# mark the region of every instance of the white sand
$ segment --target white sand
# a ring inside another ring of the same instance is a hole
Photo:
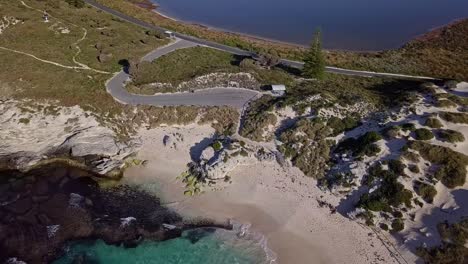
[[[170,127],[141,131],[143,146],[137,157],[149,161],[146,167],[133,167],[126,172],[125,181],[131,184],[137,184],[148,190],[156,192],[168,206],[187,216],[200,216],[223,220],[229,218],[245,223],[251,223],[254,230],[262,233],[268,238],[268,245],[278,256],[277,263],[399,263],[395,258],[396,250],[390,246],[392,253],[387,249],[388,245],[383,243],[371,229],[338,214],[331,214],[328,207],[320,207],[316,199],[325,201],[335,206],[339,203],[339,198],[323,192],[317,188],[314,180],[305,177],[298,169],[292,168],[283,169],[275,163],[256,164],[237,168],[231,175],[233,183],[223,187],[218,187],[219,191],[208,190],[205,194],[194,197],[185,197],[183,185],[174,178],[186,169],[185,165],[190,161],[190,147],[213,134],[213,129],[208,126],[191,125],[178,128]],[[165,147],[162,142],[164,135],[177,132],[183,135],[183,141],[176,141],[176,148]],[[384,239],[389,243],[395,243],[387,234],[379,233],[379,237]]]

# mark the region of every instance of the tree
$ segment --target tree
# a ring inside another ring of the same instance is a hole
[[[307,78],[314,78],[321,79],[324,77],[325,67],[325,60],[322,52],[321,37],[321,33],[319,29],[315,33],[311,46],[305,57],[305,62],[303,70],[303,76]]]

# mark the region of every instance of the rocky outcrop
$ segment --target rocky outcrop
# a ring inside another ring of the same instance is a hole
[[[30,264],[35,263],[49,263],[61,254],[66,242],[81,239],[101,239],[110,244],[122,244],[126,246],[135,246],[144,239],[164,240],[180,236],[183,230],[192,228],[208,226],[229,228],[230,224],[216,224],[210,221],[190,222],[184,222],[180,216],[161,205],[158,198],[148,193],[125,186],[102,189],[98,187],[98,182],[103,180],[100,175],[78,168],[69,166],[65,163],[55,163],[25,172],[21,172],[16,170],[0,171],[0,263],[15,258]]]
[[[245,144],[238,141],[233,141],[229,138],[223,138],[225,139],[216,140],[213,144],[202,151],[198,162],[193,162],[189,165],[191,174],[196,176],[199,179],[205,179],[214,180],[223,179],[239,165],[245,165],[254,164],[259,161],[267,161],[276,162],[276,154],[273,152],[269,152],[262,148],[258,148],[251,146],[246,146]]]
[[[57,107],[44,104],[40,105],[14,101],[0,102],[0,164],[7,164],[13,168],[23,170],[45,159],[56,157],[63,157],[80,160],[97,173],[104,174],[121,167],[125,158],[133,153],[139,145],[139,141],[135,140],[124,143],[116,141],[115,131],[101,125],[92,114],[84,111],[79,107]]]

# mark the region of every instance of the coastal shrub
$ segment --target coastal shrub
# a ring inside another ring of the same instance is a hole
[[[404,174],[404,170],[406,167],[406,166],[402,161],[395,159],[393,159],[388,161],[388,166],[391,171],[398,175],[402,175]]]
[[[414,131],[415,135],[415,139],[420,140],[430,140],[434,138],[434,137],[433,133],[429,130],[425,128],[419,128]]]
[[[435,105],[436,107],[445,108],[450,108],[457,107],[458,105],[450,100],[446,99],[439,99]]]
[[[454,123],[468,124],[468,115],[467,113],[463,113],[445,112],[441,112],[439,115],[443,120]]]
[[[223,146],[221,142],[218,140],[216,141],[212,144],[212,146],[213,150],[215,151],[219,151],[221,150]]]
[[[386,138],[391,139],[397,138],[400,134],[400,132],[401,128],[398,126],[391,126],[393,127],[389,127],[385,129],[384,128],[383,134]]]
[[[420,169],[418,165],[412,164],[408,166],[409,171],[413,172],[414,173],[420,173]]]
[[[297,167],[307,176],[317,179],[323,178],[328,167],[327,163],[328,163],[330,156],[330,144],[326,139],[331,133],[330,129],[326,126],[324,122],[318,119],[301,119],[291,128],[282,133],[279,138],[283,143],[280,147],[280,151],[288,158],[290,158],[293,165]]]
[[[71,6],[75,7],[76,8],[82,8],[86,5],[85,4],[84,0],[65,0],[65,2],[66,2]]]
[[[388,225],[384,223],[382,223],[378,226],[383,230],[388,231],[389,229]]]
[[[392,229],[392,232],[396,233],[402,231],[404,228],[404,224],[403,220],[399,219],[395,219],[395,221],[394,219],[391,225]]]
[[[416,130],[416,128],[415,124],[411,123],[406,123],[401,125],[401,129],[406,132],[407,131],[411,131],[411,132]]]
[[[255,141],[266,141],[270,140],[273,136],[272,131],[268,133],[269,126],[274,126],[277,122],[277,116],[270,112],[273,111],[275,107],[276,102],[276,98],[269,96],[263,96],[255,101],[251,103],[245,114],[243,118],[244,119],[240,130],[240,135]]]
[[[420,155],[418,153],[407,150],[405,150],[404,152],[403,150],[402,157],[405,159],[412,162],[417,163],[420,161]]]
[[[354,118],[350,117],[346,117],[342,119],[341,119],[337,117],[330,117],[327,121],[327,126],[329,126],[333,131],[333,136],[339,135],[340,133],[348,131],[360,125],[360,122]]]
[[[404,205],[408,207],[411,207],[412,192],[406,189],[398,180],[399,175],[398,172],[401,168],[397,168],[394,172],[393,168],[389,168],[388,170],[384,170],[381,165],[375,165],[368,170],[368,174],[366,175],[363,183],[370,186],[379,181],[379,187],[371,193],[367,193],[361,196],[357,206],[373,211],[383,211],[390,212],[393,207],[399,207],[400,205]]]
[[[336,151],[341,152],[350,151],[354,157],[373,156],[377,154],[381,151],[379,147],[374,143],[382,139],[382,136],[378,132],[374,131],[370,131],[358,138],[349,138],[341,142],[337,147]]]
[[[205,108],[201,111],[201,115],[200,119],[198,123],[201,124],[210,124],[215,130],[217,134],[226,136],[233,135],[236,131],[239,118],[239,112],[235,109],[231,107],[208,107],[210,108]]]
[[[432,163],[439,165],[439,166],[434,175],[436,179],[440,180],[443,184],[449,188],[453,188],[464,185],[466,178],[467,170],[466,172],[466,167],[468,164],[468,156],[445,147],[441,146],[432,145],[424,142],[418,141],[409,142],[409,147],[419,152],[422,157]]]
[[[415,190],[418,195],[421,196],[422,199],[428,203],[432,203],[434,198],[437,194],[437,190],[434,187],[434,186],[423,182],[417,181],[415,183]]]
[[[432,117],[430,118],[428,118],[425,123],[425,126],[427,126],[431,128],[442,128],[443,126],[439,119]]]
[[[450,130],[449,129],[445,130],[441,130],[438,132],[438,136],[444,141],[446,141],[452,143],[462,142],[466,140],[465,139],[464,135],[460,132],[454,130]]]
[[[464,264],[468,258],[468,249],[465,245],[468,238],[468,220],[464,219],[458,223],[450,224],[446,222],[438,225],[438,230],[442,240],[441,245],[431,248],[421,247],[417,249],[417,255],[421,257],[426,263],[433,264]]]

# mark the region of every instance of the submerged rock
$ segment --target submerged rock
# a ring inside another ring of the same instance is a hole
[[[183,230],[188,228],[213,224],[210,220],[202,223],[185,223],[179,215],[169,210],[161,205],[158,198],[145,192],[126,186],[121,186],[103,189],[99,188],[98,181],[106,180],[98,174],[78,168],[69,166],[65,163],[54,163],[25,172],[21,172],[17,170],[8,170],[0,171],[0,184],[2,191],[0,195],[0,257],[0,263],[16,258],[29,263],[48,263],[60,255],[66,242],[81,239],[101,239],[110,244],[134,245],[143,239],[164,240],[180,236]],[[48,191],[41,191],[42,195],[37,197],[34,193],[39,189]],[[167,226],[175,227],[168,230]]]

